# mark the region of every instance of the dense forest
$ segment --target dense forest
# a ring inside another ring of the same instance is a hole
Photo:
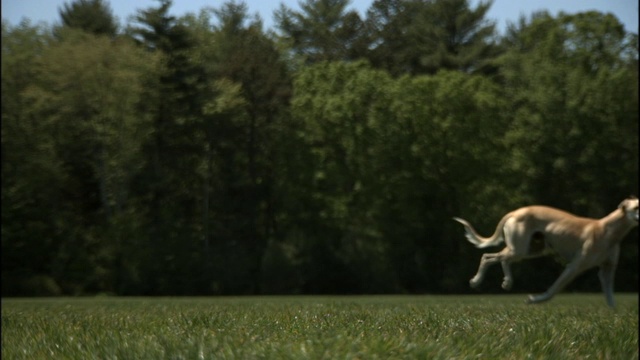
[[[137,11],[122,25],[113,15],[108,0],[75,0],[59,8],[59,24],[2,23],[2,221],[2,296],[75,295],[168,295],[466,293],[482,253],[467,242],[453,215],[469,219],[481,233],[489,235],[503,214],[522,205],[545,204],[590,217],[601,217],[614,210],[621,200],[638,191],[638,35],[627,31],[615,16],[594,11],[572,14],[539,12],[523,16],[500,34],[487,14],[491,1],[472,6],[468,0],[375,0],[364,16],[349,8],[349,0],[302,0],[299,12],[282,4],[274,14],[274,29],[269,29],[239,0],[178,17],[170,15],[171,0]],[[563,267],[550,258],[530,260],[514,265],[515,291],[540,291],[549,287]],[[625,239],[616,279],[616,291],[638,291],[638,233],[635,229]],[[595,269],[577,279],[567,291],[600,291]],[[482,292],[500,292],[501,271],[498,265],[490,270]]]

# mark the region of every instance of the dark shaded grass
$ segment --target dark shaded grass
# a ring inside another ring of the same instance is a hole
[[[463,296],[262,297],[218,298],[104,298],[2,299],[2,359],[9,359],[350,359],[409,359],[418,358],[441,359],[499,358],[518,359],[561,358],[638,359],[638,298],[636,294],[615,294],[619,305],[614,311],[606,307],[603,296],[599,294],[559,295],[547,304],[524,305],[525,295]]]

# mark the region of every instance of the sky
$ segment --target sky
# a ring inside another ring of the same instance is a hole
[[[552,15],[556,15],[560,11],[567,13],[573,13],[591,10],[596,10],[606,13],[611,12],[624,24],[627,31],[638,33],[638,19],[639,9],[638,0],[495,0],[486,18],[496,21],[498,29],[502,34],[508,23],[516,22],[522,14],[528,17],[533,11],[548,10]],[[8,20],[11,25],[17,25],[23,18],[27,18],[33,23],[44,22],[51,24],[59,22],[59,10],[64,3],[71,3],[71,0],[1,0],[1,6],[2,20]],[[281,3],[295,10],[299,10],[299,0],[245,0],[250,15],[259,14],[263,21],[265,29],[273,28],[273,11],[277,9]],[[157,6],[158,2],[154,0],[106,0],[115,15],[119,20],[121,25],[126,24],[129,17],[135,14],[138,9],[144,9]],[[170,10],[171,15],[180,16],[190,12],[195,13],[206,7],[219,7],[226,0],[173,0],[173,4]],[[363,16],[374,0],[352,0],[349,7],[358,11]],[[474,7],[481,0],[470,0]]]

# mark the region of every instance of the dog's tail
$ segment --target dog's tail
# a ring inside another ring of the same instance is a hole
[[[463,225],[465,229],[465,235],[468,241],[475,245],[478,248],[484,248],[501,244],[504,241],[503,228],[507,220],[510,218],[511,214],[507,214],[501,219],[496,228],[492,236],[486,238],[479,235],[478,234],[470,223],[463,219],[456,217],[452,218]]]

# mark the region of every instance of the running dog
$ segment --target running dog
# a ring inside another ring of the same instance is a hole
[[[566,260],[568,264],[559,277],[545,293],[528,296],[527,303],[541,303],[549,300],[560,291],[578,275],[586,270],[596,266],[600,268],[598,275],[608,305],[614,308],[613,289],[614,276],[618,261],[620,249],[620,243],[630,230],[638,226],[638,209],[639,201],[637,197],[633,196],[622,201],[616,210],[601,219],[579,217],[564,211],[544,206],[527,206],[508,213],[500,220],[493,235],[487,238],[478,235],[470,223],[458,217],[452,218],[464,226],[466,239],[480,249],[505,243],[506,247],[500,252],[483,254],[477,274],[470,281],[471,287],[477,288],[483,280],[487,269],[490,265],[500,262],[504,273],[502,288],[508,291],[513,284],[510,264],[521,260],[555,253]]]

